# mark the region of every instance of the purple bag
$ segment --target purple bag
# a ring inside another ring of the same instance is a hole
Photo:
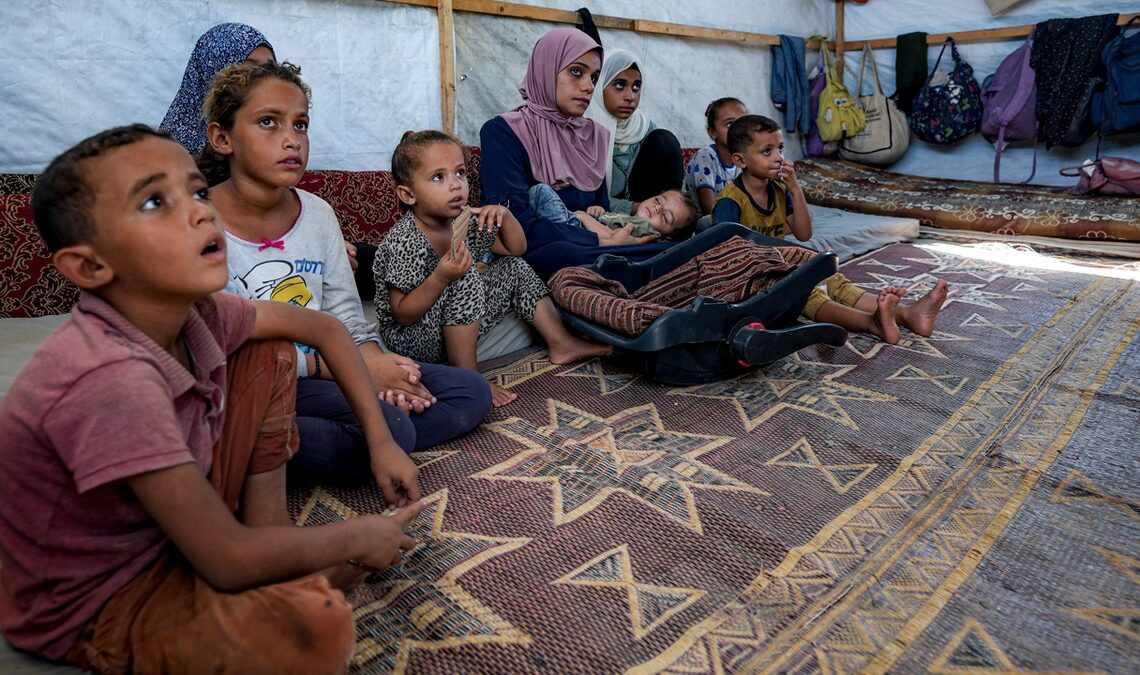
[[[836,156],[839,146],[837,142],[830,143],[823,141],[820,135],[817,123],[820,96],[826,85],[826,75],[823,68],[822,50],[820,58],[812,72],[814,76],[809,77],[809,106],[810,128],[807,136],[805,154],[810,157],[827,156]],[[826,50],[826,45],[821,48]]]
[[[1036,74],[1030,63],[1032,32],[1024,44],[1005,58],[994,73],[985,79],[981,94],[983,113],[981,124],[981,134],[995,145],[994,182],[1000,182],[1000,166],[1001,154],[1009,141],[1036,141],[1037,131],[1036,106]],[[1025,182],[1032,180],[1036,169],[1036,143],[1034,149],[1033,170]]]

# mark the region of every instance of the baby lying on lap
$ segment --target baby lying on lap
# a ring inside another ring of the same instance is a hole
[[[552,187],[539,183],[529,190],[530,207],[542,218],[571,227],[583,227],[598,235],[600,243],[614,236],[615,232],[628,228],[630,234],[641,239],[642,243],[662,239],[684,239],[691,230],[699,216],[699,208],[691,196],[678,190],[669,190],[639,203],[633,214],[607,211],[602,206],[592,206],[584,211],[570,212]]]

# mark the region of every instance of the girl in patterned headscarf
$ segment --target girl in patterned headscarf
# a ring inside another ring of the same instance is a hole
[[[249,25],[237,23],[222,23],[211,28],[199,38],[190,56],[180,88],[169,108],[159,128],[168,131],[195,157],[200,156],[206,144],[206,126],[202,116],[202,107],[206,93],[215,74],[226,66],[247,61],[258,63],[275,60],[275,56],[271,45],[262,33]]]
[[[633,213],[638,203],[665,192],[681,189],[684,170],[680,143],[670,131],[657,128],[640,107],[643,80],[638,58],[630,50],[608,50],[587,116],[610,131],[611,140],[608,153],[606,181],[610,191],[611,210],[623,213]]]

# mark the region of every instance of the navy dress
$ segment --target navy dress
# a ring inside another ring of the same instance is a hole
[[[507,206],[520,223],[527,239],[527,251],[523,258],[545,279],[563,267],[590,264],[603,253],[627,257],[631,260],[647,259],[669,248],[673,242],[665,242],[603,247],[599,245],[597,235],[584,228],[559,224],[539,218],[529,207],[528,189],[538,183],[531,170],[528,152],[503,118],[495,117],[485,123],[480,131],[481,163],[479,172],[482,189],[482,204],[499,204]],[[609,209],[608,187],[603,183],[596,191],[588,192],[570,186],[557,191],[570,211],[583,210],[594,204]]]

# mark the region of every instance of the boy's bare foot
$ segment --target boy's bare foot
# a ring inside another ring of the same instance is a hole
[[[597,356],[605,356],[612,353],[612,346],[599,344],[580,339],[569,335],[568,338],[558,343],[548,343],[549,358],[550,362],[556,365],[565,365],[585,358]]]
[[[877,307],[871,318],[872,326],[872,332],[885,342],[889,344],[898,344],[901,334],[897,322],[897,311],[899,304],[899,297],[888,290],[882,290],[877,297]]]
[[[921,298],[908,306],[900,306],[898,313],[899,322],[905,327],[917,334],[924,337],[930,336],[934,330],[936,318],[947,298],[949,286],[945,280],[939,279],[931,290]]]
[[[493,406],[496,407],[502,407],[514,401],[518,398],[517,394],[495,383],[489,383],[491,389]]]

